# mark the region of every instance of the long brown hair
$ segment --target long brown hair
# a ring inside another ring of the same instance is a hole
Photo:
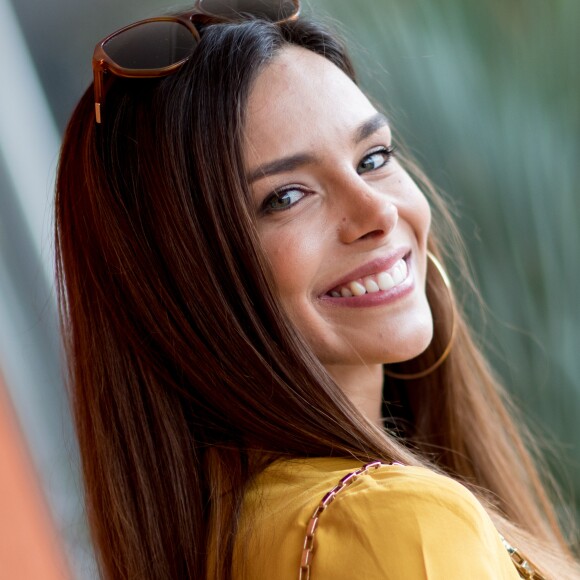
[[[92,88],[81,99],[66,130],[59,167],[56,203],[57,272],[63,334],[69,363],[71,394],[80,445],[89,519],[103,578],[229,578],[238,516],[245,489],[253,477],[275,458],[305,456],[350,456],[364,461],[378,458],[440,469],[471,487],[485,503],[503,533],[553,576],[571,578],[574,568],[538,475],[505,406],[502,395],[457,308],[458,334],[449,360],[434,373],[410,386],[387,378],[384,392],[388,413],[397,417],[393,430],[381,431],[364,419],[334,383],[278,305],[256,231],[242,160],[244,111],[252,83],[263,66],[290,43],[325,56],[354,80],[354,70],[341,41],[324,27],[303,19],[281,27],[257,20],[238,24],[209,26],[190,61],[176,74],[159,81],[115,81],[109,92],[102,126],[94,123]],[[436,356],[449,331],[449,299],[438,277],[429,275],[428,292],[437,327],[435,340],[417,364]],[[433,190],[428,195],[438,211],[439,232],[456,232],[443,204]],[[433,231],[429,248],[443,259],[443,248],[456,263],[462,261],[457,249],[441,242]]]

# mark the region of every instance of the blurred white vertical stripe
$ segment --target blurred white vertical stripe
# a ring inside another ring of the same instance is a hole
[[[50,209],[59,144],[59,135],[19,25],[9,0],[0,0],[0,54],[3,55],[0,86],[0,148],[9,176],[28,225],[28,233],[41,260],[47,281],[52,285],[51,216]]]

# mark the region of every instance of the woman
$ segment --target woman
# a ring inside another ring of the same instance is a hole
[[[57,263],[62,316],[90,522],[104,578],[494,578],[540,577],[573,578],[578,574],[542,484],[508,412],[505,397],[489,371],[438,266],[444,250],[452,261],[463,262],[452,240],[456,232],[441,201],[426,184],[430,205],[409,174],[410,166],[394,149],[389,123],[356,86],[353,68],[342,43],[324,27],[299,17],[295,2],[268,3],[273,14],[256,13],[256,2],[230,10],[252,14],[228,15],[228,3],[201,1],[192,12],[127,28],[99,43],[95,55],[95,85],[82,98],[68,126],[62,150],[56,198]],[[180,51],[160,60],[155,50],[174,29]]]

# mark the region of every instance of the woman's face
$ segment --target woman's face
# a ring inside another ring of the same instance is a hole
[[[286,47],[259,75],[249,97],[244,153],[261,243],[272,268],[276,294],[285,310],[326,368],[345,365],[364,365],[409,360],[427,348],[432,336],[432,317],[425,294],[426,248],[431,209],[419,189],[390,153],[391,133],[386,121],[350,79],[326,59],[302,48]]]

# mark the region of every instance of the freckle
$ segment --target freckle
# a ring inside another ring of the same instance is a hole
[[[346,217],[343,217],[342,220],[343,223],[346,222]]]

